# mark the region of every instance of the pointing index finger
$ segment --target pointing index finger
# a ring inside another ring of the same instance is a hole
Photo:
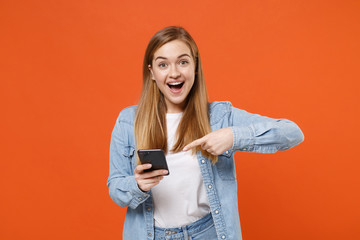
[[[202,144],[204,140],[205,139],[202,138],[195,140],[187,145],[183,148],[183,151],[187,151],[191,149],[192,148],[193,148]]]

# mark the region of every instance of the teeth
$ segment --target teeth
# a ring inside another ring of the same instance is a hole
[[[182,82],[175,82],[171,83],[168,83],[169,85],[174,86],[182,84]]]

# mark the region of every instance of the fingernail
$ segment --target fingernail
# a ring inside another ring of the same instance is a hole
[[[169,171],[165,170],[164,169],[163,174],[167,174],[168,172]]]

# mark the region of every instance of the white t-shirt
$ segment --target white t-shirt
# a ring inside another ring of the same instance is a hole
[[[210,211],[209,203],[207,197],[200,169],[196,155],[192,155],[191,151],[175,153],[168,152],[166,158],[169,169],[170,175],[164,177],[164,178],[159,184],[152,188],[154,208],[154,214],[155,226],[166,228],[172,228],[187,225],[207,215]],[[171,150],[176,142],[176,133],[182,114],[182,113],[170,113],[166,114],[168,147]]]

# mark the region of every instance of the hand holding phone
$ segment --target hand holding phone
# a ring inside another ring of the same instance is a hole
[[[135,179],[140,190],[144,192],[148,191],[153,187],[157,185],[165,177],[162,175],[168,175],[169,173],[164,152],[158,149],[153,150],[139,150],[138,153],[140,160],[142,164],[139,165],[135,168],[134,173]]]
[[[169,171],[166,160],[165,153],[160,149],[147,149],[145,150],[138,150],[138,155],[141,163],[144,164],[148,163],[152,164],[152,167],[149,169],[144,170],[144,172],[147,172],[155,170],[163,169],[168,171],[168,173],[164,175],[169,175]]]

